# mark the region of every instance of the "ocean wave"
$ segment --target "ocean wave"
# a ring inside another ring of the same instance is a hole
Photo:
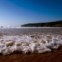
[[[21,35],[23,36],[18,35],[12,36],[6,35],[0,36],[0,53],[4,55],[6,55],[14,52],[15,51],[20,51],[21,52],[22,51],[24,53],[29,53],[27,52],[35,53],[33,52],[40,53],[49,52],[53,50],[51,49],[58,49],[60,45],[61,47],[62,43],[62,35],[48,34],[40,34],[42,35],[38,34],[40,35],[36,34],[38,35],[34,34],[36,35],[33,34],[31,35]]]

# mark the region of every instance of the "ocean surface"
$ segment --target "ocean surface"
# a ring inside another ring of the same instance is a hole
[[[53,48],[54,49],[58,49],[61,45],[62,47],[62,27],[26,27],[28,28],[22,27],[24,28],[10,28],[0,29],[0,53],[4,55],[10,54],[14,52],[15,51],[22,51],[24,53],[28,53],[29,52],[34,53],[34,52],[38,53],[51,52]]]
[[[6,28],[0,29],[0,32],[4,34],[5,35],[17,35],[26,34],[39,33],[51,33],[58,34],[62,34],[62,27],[22,27],[20,28]]]

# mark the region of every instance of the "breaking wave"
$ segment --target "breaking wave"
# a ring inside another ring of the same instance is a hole
[[[21,35],[12,36],[6,35],[0,36],[0,53],[4,55],[6,55],[14,52],[15,51],[20,51],[21,52],[22,51],[24,53],[29,53],[27,52],[35,53],[33,52],[40,53],[49,52],[53,50],[51,49],[58,49],[60,45],[61,47],[62,43],[62,35],[50,34],[34,34],[36,35],[32,34],[34,35],[23,35],[19,36]]]

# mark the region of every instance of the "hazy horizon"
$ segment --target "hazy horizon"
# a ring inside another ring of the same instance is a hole
[[[62,0],[0,0],[0,26],[9,27],[17,27],[23,24],[30,23],[44,22],[48,22],[62,20]]]

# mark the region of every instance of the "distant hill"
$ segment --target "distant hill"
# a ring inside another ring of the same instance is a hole
[[[58,21],[51,22],[39,23],[30,23],[22,25],[20,26],[25,27],[62,27],[62,20]]]

